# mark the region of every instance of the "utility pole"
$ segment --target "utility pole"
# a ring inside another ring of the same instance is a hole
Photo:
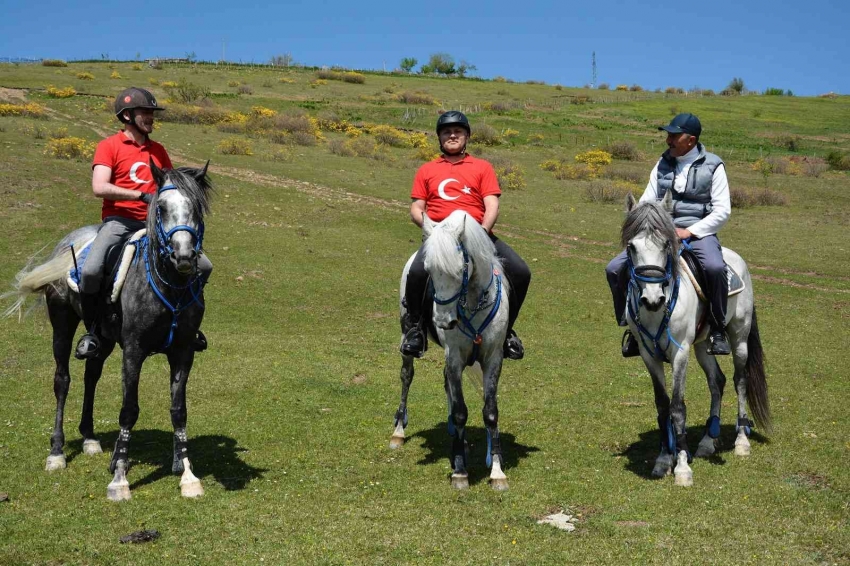
[[[222,41],[222,57],[221,59],[223,63],[226,59],[225,53],[226,47],[226,38],[223,38]]]
[[[591,87],[595,89],[597,85],[597,68],[595,51],[593,51],[592,56],[592,78]]]

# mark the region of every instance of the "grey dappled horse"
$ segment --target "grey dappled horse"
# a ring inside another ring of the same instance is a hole
[[[94,434],[93,409],[95,391],[105,361],[118,342],[123,350],[123,401],[119,419],[120,430],[110,465],[114,477],[107,490],[108,499],[117,501],[131,498],[127,477],[130,433],[139,415],[138,390],[141,367],[147,356],[160,352],[167,356],[171,372],[171,415],[174,432],[172,471],[183,474],[180,484],[182,496],[195,497],[203,494],[201,483],[192,473],[188,455],[186,425],[186,384],[194,359],[193,343],[204,313],[203,283],[196,264],[203,240],[203,216],[208,212],[211,188],[206,165],[201,169],[183,167],[171,170],[159,170],[152,161],[151,168],[158,192],[149,207],[146,236],[140,240],[117,304],[109,308],[115,315],[97,323],[101,346],[97,357],[86,361],[83,406],[79,430],[83,438],[84,454],[101,453],[100,443]],[[43,293],[53,331],[53,351],[55,360],[54,391],[57,403],[55,423],[46,470],[65,468],[63,419],[65,403],[70,384],[69,361],[74,334],[81,319],[79,296],[67,283],[68,273],[76,264],[72,244],[79,253],[81,245],[95,238],[99,225],[77,229],[62,240],[45,263],[19,272],[14,290],[3,295],[18,298],[5,314],[20,314],[23,303],[30,293]]]
[[[690,349],[693,345],[697,359],[706,375],[711,396],[710,416],[695,456],[706,457],[714,454],[720,431],[720,409],[726,378],[708,348],[706,316],[707,305],[700,300],[690,278],[679,273],[680,245],[671,216],[673,204],[669,190],[661,203],[651,202],[637,204],[631,193],[627,200],[627,216],[622,229],[621,240],[628,253],[629,284],[627,316],[628,323],[640,346],[640,353],[652,377],[661,438],[661,450],[651,475],[660,478],[670,473],[675,460],[674,480],[677,485],[692,486],[693,478],[685,434],[686,429],[685,384]],[[722,248],[724,260],[739,275],[745,286],[743,291],[728,298],[726,328],[732,347],[735,387],[738,397],[735,454],[742,457],[750,454],[749,434],[753,425],[746,412],[748,402],[756,423],[770,429],[770,414],[762,350],[756,318],[751,278],[745,261],[734,251]],[[670,360],[673,377],[672,402],[666,391],[664,362]]]
[[[456,211],[437,225],[423,214],[424,250],[424,266],[430,277],[433,300],[433,323],[436,333],[432,338],[445,348],[444,384],[449,406],[448,427],[453,440],[451,449],[452,473],[451,481],[453,488],[468,488],[466,427],[468,414],[462,391],[462,373],[468,365],[477,364],[483,373],[484,406],[483,417],[488,439],[487,465],[491,466],[490,483],[495,490],[508,489],[507,479],[502,470],[503,463],[498,425],[497,390],[503,359],[503,346],[507,330],[509,289],[493,244],[480,224],[463,211]],[[399,448],[404,442],[404,429],[408,422],[407,397],[414,373],[414,357],[402,355],[401,382],[401,402],[395,416],[395,427],[390,444],[390,448]],[[405,265],[400,286],[402,337],[409,328],[403,302],[408,272],[415,255]]]

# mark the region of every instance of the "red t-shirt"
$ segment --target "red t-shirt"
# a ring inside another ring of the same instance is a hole
[[[481,224],[485,212],[484,197],[492,195],[501,195],[497,177],[491,164],[485,160],[466,155],[461,161],[453,164],[442,157],[423,165],[416,173],[410,198],[426,201],[427,214],[433,221],[440,222],[456,210],[461,209],[467,212]]]
[[[122,131],[112,136],[103,140],[98,144],[94,157],[92,167],[100,164],[108,167],[113,171],[109,182],[121,188],[153,193],[157,190],[149,165],[151,158],[159,168],[174,168],[163,145],[148,139],[141,147],[126,136]],[[146,220],[148,206],[142,201],[119,201],[104,199],[102,209],[102,220],[112,215],[131,219]]]

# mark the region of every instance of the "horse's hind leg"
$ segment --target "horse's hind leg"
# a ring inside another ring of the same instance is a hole
[[[508,490],[508,482],[502,468],[503,460],[498,423],[497,389],[502,365],[501,355],[495,363],[491,362],[485,369],[483,382],[484,386],[484,396],[483,419],[487,433],[488,446],[487,463],[491,468],[491,473],[489,479],[491,487],[498,491]]]
[[[84,396],[79,431],[83,438],[83,452],[87,455],[93,455],[102,453],[101,444],[94,434],[93,413],[94,399],[97,385],[101,376],[105,361],[114,349],[115,343],[101,337],[101,345],[97,357],[86,361],[84,383]]]
[[[461,383],[463,365],[456,360],[447,359],[444,371],[444,382],[449,404],[448,426],[452,440],[451,459],[452,465],[451,486],[457,489],[465,489],[469,487],[466,465],[466,454],[467,448],[465,427],[468,417],[468,410],[464,400]]]
[[[172,473],[182,473],[180,484],[182,496],[191,498],[203,496],[204,491],[200,481],[193,473],[188,454],[188,439],[186,429],[187,416],[186,399],[186,390],[187,382],[193,363],[194,352],[187,347],[185,350],[170,353],[168,357],[171,370],[171,418],[174,431],[173,456]]]
[[[65,404],[71,381],[69,369],[69,363],[73,337],[80,320],[68,302],[49,286],[47,293],[48,312],[53,331],[53,353],[56,366],[54,376],[54,392],[56,400],[56,410],[54,426],[54,430],[51,436],[51,449],[44,468],[48,471],[66,468],[66,459],[64,453],[65,438],[63,425]]]
[[[726,378],[719,366],[715,357],[708,352],[708,340],[694,346],[696,356],[698,361],[705,373],[711,397],[709,417],[706,422],[705,433],[699,444],[695,457],[708,457],[715,453],[717,440],[720,434],[720,417],[722,398],[726,382]]]
[[[394,430],[389,445],[391,449],[395,449],[399,448],[403,445],[405,438],[405,429],[408,423],[407,399],[409,391],[414,375],[414,357],[402,355],[402,365],[400,374],[401,386],[401,401],[395,415],[394,426]]]
[[[733,341],[733,357],[734,369],[733,381],[737,394],[738,408],[736,426],[736,439],[734,445],[734,455],[739,456],[750,456],[751,448],[748,438],[751,424],[747,415],[747,373],[746,369],[749,352],[748,344],[746,339],[741,340],[738,336],[730,336]]]

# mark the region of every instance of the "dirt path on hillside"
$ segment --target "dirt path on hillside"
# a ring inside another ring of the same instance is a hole
[[[343,189],[329,187],[309,182],[286,178],[235,167],[216,166],[214,173],[259,185],[293,190],[327,202],[341,202],[362,204],[388,210],[408,210],[409,202],[364,195]],[[601,265],[607,263],[616,251],[610,242],[592,240],[573,235],[500,223],[500,233],[512,240],[532,240],[549,246],[557,257],[581,260]],[[827,293],[850,294],[850,290],[836,289],[809,283],[800,283],[789,279],[751,273],[753,279],[773,284]],[[804,276],[836,281],[850,281],[850,277],[828,275],[811,271],[796,270],[765,265],[751,265],[752,269],[775,272],[791,276]],[[112,134],[95,122],[74,117],[48,108],[48,112],[58,119],[85,126],[104,138]],[[174,160],[190,166],[199,167],[204,164],[178,151],[169,151]],[[13,97],[17,100],[25,100],[26,90],[0,88],[0,98]],[[600,255],[590,255],[576,251],[577,245],[597,247]]]

